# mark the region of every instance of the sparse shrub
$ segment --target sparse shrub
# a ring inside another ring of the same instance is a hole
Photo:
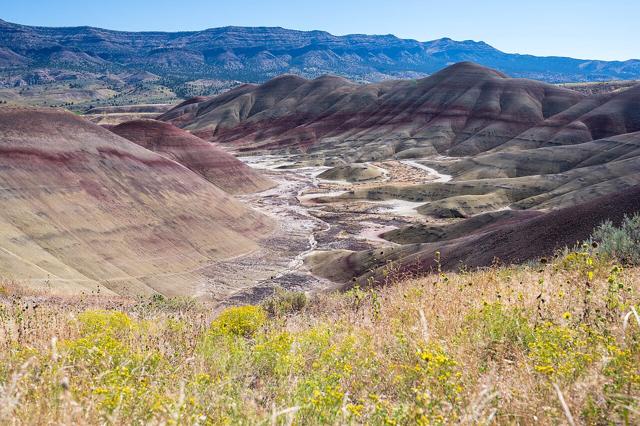
[[[334,422],[342,404],[346,391],[344,382],[353,374],[353,361],[357,358],[358,350],[354,336],[344,335],[325,325],[318,325],[298,335],[296,341],[296,352],[304,359],[304,363],[298,367],[302,370],[307,372],[296,388],[295,393],[296,400],[300,401],[303,405],[302,416],[310,419],[316,417],[325,422]]]
[[[367,290],[363,290],[359,285],[356,285],[345,293],[345,297],[349,302],[355,312],[359,312],[362,308],[370,308],[371,317],[375,320],[379,320],[382,306],[382,302],[377,288],[370,285]],[[414,293],[419,294],[419,290]]]
[[[582,413],[587,424],[621,424],[628,425],[640,423],[640,333],[634,328],[634,332],[628,332],[620,342],[610,341],[606,347],[606,362],[601,372],[606,380],[601,388],[594,389],[588,396]]]
[[[260,328],[264,326],[267,320],[267,316],[265,311],[262,307],[249,305],[248,306],[234,307],[228,308],[221,312],[219,316],[212,322],[210,329],[210,334],[234,335],[249,338],[253,337]]]
[[[89,389],[93,398],[106,414],[110,414],[117,410],[121,414],[147,420],[153,417],[153,411],[146,410],[142,407],[155,406],[159,408],[164,397],[151,386],[152,378],[166,362],[160,353],[155,351],[142,351],[136,350],[137,332],[146,329],[144,324],[136,322],[120,311],[85,311],[79,315],[80,338],[63,342],[61,346],[64,352],[63,362],[73,364],[74,368],[86,371],[90,374],[79,377],[71,376],[69,387],[77,397],[86,397],[85,392]]]
[[[592,281],[598,271],[599,271],[604,267],[608,266],[608,262],[602,256],[598,256],[593,246],[586,243],[584,243],[579,246],[575,247],[572,251],[568,251],[561,259],[557,267],[564,271],[573,271],[578,273],[580,278],[586,281]]]
[[[259,335],[256,340],[256,343],[253,349],[253,356],[256,367],[263,375],[272,377],[277,380],[288,376],[297,363],[298,360],[292,351],[292,347],[294,340],[294,336],[290,333],[286,331],[277,331]]]
[[[535,371],[555,380],[571,381],[575,379],[587,368],[601,356],[601,349],[607,341],[606,337],[585,325],[574,327],[563,325],[557,325],[547,321],[540,325],[535,330],[533,339],[529,345],[529,357],[533,362]]]
[[[616,319],[620,314],[628,309],[628,301],[631,296],[631,287],[626,287],[621,278],[623,268],[618,265],[613,265],[607,278],[607,283],[608,283],[605,301],[606,310],[610,320]]]
[[[261,306],[272,316],[284,316],[301,311],[307,304],[308,300],[306,294],[302,292],[292,291],[286,290],[281,288],[277,288],[274,294],[262,302]]]
[[[417,425],[449,424],[459,419],[462,399],[461,395],[463,388],[458,363],[451,358],[439,344],[425,344],[418,350],[416,363],[414,367],[415,381],[413,385],[413,390],[415,394],[415,404],[410,411],[412,419]]]
[[[606,400],[607,412],[610,416],[614,412],[618,422],[625,424],[636,424],[640,419],[640,332],[629,333],[623,345],[610,344],[607,348],[610,359],[603,371],[604,375],[610,380],[604,385],[604,393]]]
[[[591,238],[598,243],[598,252],[607,256],[617,259],[624,264],[629,264],[636,265],[640,264],[640,214],[635,214],[631,216],[625,216],[619,227],[614,226],[612,222],[607,220],[595,229]]]
[[[182,296],[176,297],[167,297],[160,294],[154,294],[150,297],[141,297],[131,310],[141,317],[146,317],[156,315],[160,312],[169,312],[184,313],[198,310],[200,306],[198,302],[195,298]]]
[[[358,311],[361,307],[368,293],[362,289],[362,288],[357,284],[345,292],[345,297],[350,300],[354,311]]]
[[[253,340],[265,325],[267,321],[267,315],[262,307],[249,305],[224,309],[211,324],[209,328],[202,338],[198,346],[198,352],[207,362],[209,374],[217,380],[225,380],[231,377],[241,377],[252,369],[250,365],[252,359],[251,355]],[[246,385],[241,379],[235,379],[227,384],[227,392],[233,395],[239,395],[241,391],[241,386]]]
[[[95,310],[82,312],[78,316],[78,322],[80,326],[80,331],[83,336],[98,334],[113,335],[122,336],[130,332],[135,325],[134,321],[125,313],[117,311]]]

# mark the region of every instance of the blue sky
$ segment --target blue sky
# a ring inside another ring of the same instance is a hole
[[[89,25],[120,30],[161,30],[165,31],[194,30],[230,25],[253,26],[276,26],[304,30],[318,29],[341,35],[350,33],[389,34],[425,41],[448,36],[457,40],[482,40],[506,52],[569,56],[587,59],[621,60],[640,57],[640,0],[537,0],[533,1],[519,0],[508,1],[488,0],[362,0],[322,0],[318,1],[268,0],[125,0],[92,1],[88,0],[0,0],[0,19],[30,25],[55,26]]]

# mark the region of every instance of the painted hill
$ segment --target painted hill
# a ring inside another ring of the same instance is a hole
[[[213,143],[208,142],[170,124],[152,120],[134,120],[115,126],[111,131],[145,148],[160,154],[183,165],[230,194],[239,194],[262,191],[275,186],[273,182],[245,164]]]
[[[350,165],[340,165],[327,170],[319,174],[317,177],[321,179],[329,180],[353,182],[359,182],[377,179],[384,176],[384,171],[378,167],[368,164],[354,164]]]
[[[262,85],[245,85],[217,97],[177,107],[158,117],[182,127],[202,137],[238,151],[288,153],[302,163],[329,164],[332,159],[341,158],[350,163],[396,159],[418,158],[426,165],[453,176],[453,182],[398,186],[387,184],[353,191],[339,198],[398,199],[429,203],[419,210],[424,214],[445,217],[463,217],[510,207],[520,209],[564,207],[640,184],[640,166],[638,146],[640,140],[640,85],[623,91],[591,96],[537,81],[509,78],[497,71],[466,62],[454,65],[427,78],[413,81],[390,81],[377,84],[358,85],[337,77],[323,77],[310,81],[294,76],[281,76]]]
[[[272,226],[267,218],[249,209],[209,182],[176,162],[157,154],[70,113],[51,110],[8,108],[0,108],[0,193],[3,207],[0,212],[0,269],[2,276],[30,283],[35,286],[50,286],[51,290],[74,293],[96,291],[124,294],[144,294],[158,292],[169,295],[201,293],[202,287],[216,272],[216,262],[256,250],[258,241],[270,233]]]
[[[467,267],[480,267],[489,266],[498,260],[507,264],[516,263],[553,255],[555,250],[572,246],[587,239],[595,227],[607,219],[619,225],[625,215],[640,212],[640,185],[628,190],[600,197],[589,202],[542,214],[538,212],[515,212],[483,220],[478,217],[469,219],[454,226],[442,226],[439,231],[432,227],[429,238],[440,241],[423,244],[409,244],[388,248],[357,252],[325,252],[310,258],[308,262],[315,273],[337,281],[343,281],[348,288],[356,282],[364,285],[370,277],[377,279],[383,276],[385,268],[391,260],[404,272],[427,272],[437,269],[436,258],[440,258],[439,266],[445,270],[454,270],[463,265]],[[484,222],[492,222],[492,225],[478,227],[478,223],[468,224],[464,222]],[[456,232],[463,227],[469,232],[463,234]],[[441,238],[432,238],[436,232]]]
[[[159,117],[185,128],[209,140],[235,145],[240,150],[275,150],[279,148],[293,152],[302,151],[319,156],[345,156],[352,161],[368,161],[395,157],[417,157],[433,154],[458,154],[488,150],[580,102],[585,96],[577,92],[531,80],[511,79],[499,72],[466,62],[454,65],[430,77],[419,80],[391,81],[368,85],[359,85],[337,77],[321,77],[312,81],[293,76],[279,77],[259,86],[246,85],[209,100],[173,109]]]
[[[313,78],[325,74],[339,75],[355,80],[378,81],[390,78],[411,78],[432,74],[455,62],[472,61],[500,70],[514,76],[532,78],[554,82],[632,79],[640,77],[640,61],[611,62],[560,57],[541,57],[504,53],[480,41],[456,41],[446,38],[424,42],[402,39],[389,35],[361,35],[335,36],[323,31],[297,31],[280,28],[256,27],[228,27],[189,32],[122,32],[90,27],[52,28],[34,27],[0,21],[0,64],[9,67],[40,67],[91,70],[117,70],[144,71],[165,77],[180,77],[183,81],[207,78],[260,82],[284,73],[291,73]]]

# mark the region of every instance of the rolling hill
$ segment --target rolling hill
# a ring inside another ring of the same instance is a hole
[[[281,76],[262,85],[244,85],[217,97],[185,103],[161,115],[159,119],[174,123],[208,140],[220,143],[239,152],[290,154],[301,163],[323,165],[339,157],[350,163],[414,158],[453,177],[453,182],[395,186],[391,183],[348,192],[336,199],[397,199],[429,203],[420,210],[425,214],[446,217],[462,217],[508,207],[520,209],[561,207],[640,184],[640,164],[637,147],[640,142],[640,86],[605,94],[589,95],[532,80],[510,78],[499,72],[471,63],[459,63],[424,79],[408,81],[393,81],[367,85],[358,85],[337,77],[323,77],[309,81],[295,76]]]
[[[185,131],[167,123],[151,120],[135,120],[123,123],[112,128],[111,131],[135,143],[181,164],[230,194],[240,194],[263,191],[274,186],[273,182],[214,144],[203,140]]]
[[[153,119],[162,113],[170,109],[176,105],[170,104],[138,104],[140,105],[122,106],[111,106],[95,107],[88,110],[83,114],[83,117],[95,123],[108,128],[129,121],[144,119]]]
[[[386,276],[385,270],[391,261],[400,273],[428,273],[441,269],[447,271],[463,268],[488,267],[497,261],[507,264],[518,263],[553,256],[556,250],[571,247],[588,239],[595,227],[607,219],[618,225],[624,216],[640,212],[640,185],[631,189],[599,197],[588,202],[544,213],[529,211],[482,215],[467,219],[454,225],[432,226],[428,229],[407,229],[386,236],[407,243],[406,237],[426,241],[378,249],[355,252],[321,252],[306,260],[314,273],[342,283],[346,289],[356,284],[367,285],[370,279],[381,280]]]
[[[259,86],[245,85],[207,101],[176,107],[158,118],[172,122],[212,141],[237,145],[239,150],[254,151],[261,149],[272,151],[282,148],[290,152],[302,151],[330,156],[345,156],[353,161],[369,161],[393,157],[416,157],[434,154],[460,154],[473,151],[477,153],[495,147],[498,142],[508,140],[585,99],[585,95],[536,81],[507,78],[504,74],[472,63],[464,62],[449,67],[429,77],[418,80],[391,81],[368,85],[358,85],[342,78],[326,76],[309,81],[297,76],[281,76]]]
[[[0,195],[3,207],[0,213],[0,271],[5,278],[14,279],[34,287],[69,293],[93,292],[131,294],[199,295],[210,274],[215,275],[217,262],[257,250],[259,240],[269,235],[272,229],[271,220],[245,206],[211,183],[182,165],[70,113],[53,110],[0,107]]]

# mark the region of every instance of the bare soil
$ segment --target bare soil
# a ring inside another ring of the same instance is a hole
[[[291,161],[285,156],[262,156],[240,157],[247,164],[261,171],[267,177],[278,183],[276,187],[266,191],[237,197],[254,209],[274,218],[280,227],[266,240],[261,243],[262,249],[248,255],[228,261],[229,274],[235,276],[235,281],[245,276],[254,283],[247,282],[239,291],[237,281],[234,290],[216,298],[221,301],[237,303],[259,300],[269,294],[278,286],[293,290],[314,292],[335,288],[335,283],[312,275],[304,261],[309,255],[336,250],[358,251],[397,245],[380,237],[382,233],[409,225],[432,223],[434,220],[420,214],[415,210],[421,203],[413,203],[402,200],[352,200],[324,203],[319,198],[339,195],[352,190],[376,186],[383,182],[401,185],[408,185],[433,181],[442,177],[416,165],[395,160],[370,163],[384,171],[380,178],[364,182],[329,181],[317,177],[329,168],[325,166],[292,168]],[[218,273],[211,281],[211,294],[221,295],[220,278]]]

